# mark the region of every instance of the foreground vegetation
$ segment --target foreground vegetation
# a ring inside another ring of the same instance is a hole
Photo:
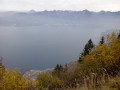
[[[71,65],[64,65],[64,66],[57,64],[57,65],[52,72],[48,72],[40,74],[36,79],[37,80],[30,80],[24,77],[23,76],[19,71],[14,70],[10,70],[6,69],[0,62],[0,90],[120,90],[120,34],[112,33],[113,34],[109,34],[106,36],[101,38],[99,44],[95,45],[94,44],[91,39],[88,42],[85,46],[82,53],[81,53],[78,61]]]

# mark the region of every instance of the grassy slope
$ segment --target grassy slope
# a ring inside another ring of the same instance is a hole
[[[115,78],[112,78],[107,81],[109,82],[105,82],[104,79],[101,84],[101,87],[96,89],[90,88],[88,89],[86,86],[86,85],[82,87],[79,87],[75,89],[67,89],[70,90],[120,90],[120,76],[116,76]]]

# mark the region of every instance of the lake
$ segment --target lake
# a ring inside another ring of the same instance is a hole
[[[115,29],[117,28],[118,30],[120,27],[120,20],[117,19],[113,22],[112,23],[113,19],[111,19],[111,20],[99,22],[95,22],[87,21],[86,19],[86,23],[77,22],[75,23],[61,23],[55,22],[51,24],[47,24],[47,22],[41,25],[31,25],[21,26],[11,25],[7,26],[3,25],[0,26],[0,57],[1,55],[4,59],[3,62],[6,67],[11,68],[15,68],[20,70],[23,72],[24,72],[31,69],[40,70],[46,69],[47,68],[51,68],[56,66],[56,64],[65,64],[74,61],[78,60],[80,54],[84,47],[84,46],[91,37],[94,42],[94,43],[98,43],[102,34],[108,30]]]

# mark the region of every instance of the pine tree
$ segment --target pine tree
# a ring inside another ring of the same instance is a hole
[[[92,49],[94,46],[94,45],[91,39],[90,39],[87,44],[86,44],[84,48],[83,53],[84,56],[88,54],[89,54],[89,53]]]
[[[99,43],[100,45],[104,44],[105,40],[104,42],[104,37],[102,35],[101,40]]]
[[[89,53],[92,49],[94,46],[94,45],[91,39],[89,39],[89,40],[85,46],[83,51],[80,55],[79,60],[79,62],[82,62],[82,57],[88,55],[86,54],[90,54]]]
[[[57,64],[54,70],[57,72],[59,72],[63,71],[63,66],[60,64],[61,65]]]
[[[55,68],[56,71],[59,71],[60,69],[60,65],[58,63]]]
[[[60,71],[63,71],[63,67],[64,66],[60,65]]]

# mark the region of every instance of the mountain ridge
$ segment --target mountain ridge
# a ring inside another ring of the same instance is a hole
[[[99,20],[103,20],[112,19],[112,18],[116,19],[120,18],[120,11],[116,12],[105,11],[97,12],[90,11],[86,10],[80,11],[63,11],[59,10],[49,11],[37,11],[37,12],[33,10],[32,10],[28,12],[16,12],[10,11],[12,12],[6,12],[0,13],[0,27],[1,25],[3,26],[7,25],[8,26],[36,26],[36,25],[39,26],[44,25],[42,24],[46,25],[56,22],[55,24],[60,24],[58,23],[64,24],[69,23],[67,24],[71,23],[73,26],[73,23],[78,22],[81,23],[82,20],[82,23],[86,21],[89,21],[90,19],[90,22],[96,20],[96,19]]]
[[[99,11],[94,11],[86,10],[88,9],[78,11],[68,10],[53,10],[47,11],[49,10],[40,11],[36,11],[32,9],[33,10],[25,11],[8,11],[0,12],[0,14],[3,13],[24,13],[28,14],[41,13],[46,13],[55,12],[64,13],[62,12],[71,13],[120,13],[120,11],[107,11],[103,10]]]

